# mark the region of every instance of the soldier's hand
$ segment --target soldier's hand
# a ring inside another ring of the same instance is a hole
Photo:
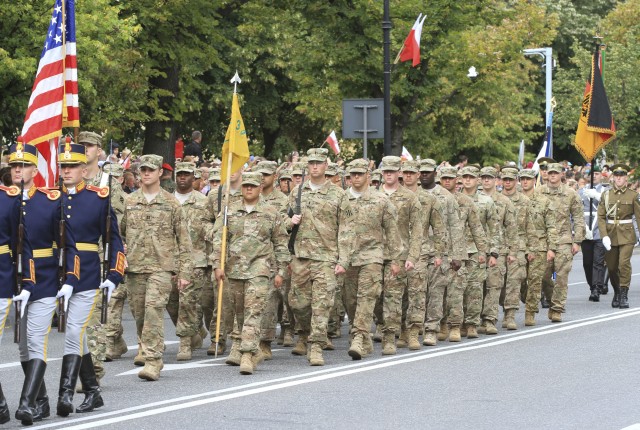
[[[479,263],[482,264],[486,263],[486,256],[484,255],[479,255],[478,260]]]
[[[489,258],[488,266],[491,267],[495,267],[497,263],[497,259],[493,256]]]
[[[581,249],[579,245],[575,243],[573,243],[572,246],[572,254],[575,255],[579,252],[580,252],[580,248]]]
[[[531,253],[527,255],[527,260],[530,262],[534,260],[535,258],[535,254],[533,253]],[[547,261],[549,261],[548,258],[548,253],[547,256]]]
[[[71,296],[73,293],[73,287],[67,284],[64,284],[60,289],[57,294],[56,297],[57,299],[64,298],[64,311],[67,312],[69,304],[69,300]]]
[[[336,275],[338,275],[346,273],[346,270],[339,264],[337,264],[334,271]]]
[[[291,223],[294,225],[299,225],[301,221],[302,217],[302,215],[300,214],[294,214],[291,219]]]
[[[225,280],[225,276],[224,272],[220,269],[216,268],[214,272],[216,280],[219,282]]]
[[[410,271],[414,270],[415,266],[413,262],[407,260],[405,263],[405,271],[409,272]]]
[[[441,266],[442,262],[442,259],[440,258],[435,258],[434,263],[434,265],[436,268]]]
[[[554,260],[555,258],[555,252],[551,250],[548,250],[547,253],[547,262],[550,262]]]
[[[460,260],[452,260],[451,263],[451,267],[454,271],[458,271],[461,268],[462,264]]]
[[[276,289],[280,289],[284,281],[283,277],[279,275],[276,275],[274,281],[274,286]]]
[[[603,245],[607,251],[610,251],[611,249],[611,240],[609,236],[606,236],[602,238],[602,241]]]
[[[24,316],[24,312],[28,303],[31,293],[31,292],[25,289],[23,289],[19,295],[15,296],[13,296],[13,301],[16,302],[20,302],[20,316],[22,317]]]
[[[400,272],[400,266],[396,264],[391,264],[391,273],[392,277],[396,277]]]
[[[514,262],[518,259],[514,256],[510,255],[507,258],[508,265],[509,264],[515,263]]]
[[[177,287],[179,291],[181,291],[183,290],[191,284],[191,282],[183,279],[178,279],[177,283]]]

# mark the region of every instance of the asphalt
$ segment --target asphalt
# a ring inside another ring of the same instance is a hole
[[[395,428],[466,429],[617,429],[640,427],[640,411],[637,407],[640,390],[640,346],[638,332],[640,325],[640,293],[637,275],[632,278],[629,310],[611,309],[611,293],[598,303],[589,302],[580,253],[574,261],[564,322],[552,324],[541,310],[536,327],[523,327],[524,309],[517,313],[518,329],[455,344],[442,341],[435,347],[412,352],[402,348],[397,356],[383,357],[378,343],[374,354],[361,361],[352,361],[347,354],[347,325],[342,326],[343,337],[335,341],[336,351],[325,352],[326,367],[310,367],[305,358],[292,356],[289,348],[274,346],[274,359],[261,364],[253,376],[240,375],[237,367],[224,366],[224,356],[217,359],[206,355],[206,347],[195,352],[193,361],[178,363],[175,358],[178,346],[171,320],[165,318],[166,334],[165,368],[159,382],[146,382],[137,377],[138,368],[133,365],[134,348],[117,361],[106,363],[107,375],[103,381],[105,406],[89,414],[73,414],[65,419],[54,416],[34,425],[31,429],[50,428],[164,429],[179,428],[198,429],[228,427],[272,429],[302,428],[315,429],[382,429]],[[18,360],[17,346],[11,343],[11,329],[7,326],[0,352],[0,379],[12,413],[17,407],[23,376]],[[62,335],[53,330],[49,340],[49,359],[46,377],[54,413],[62,352]],[[125,310],[125,335],[128,345],[135,346],[135,326],[129,311]],[[21,424],[13,419],[1,428],[21,428]],[[640,255],[633,255],[632,266],[640,268]],[[77,394],[75,399],[76,407],[84,396]]]

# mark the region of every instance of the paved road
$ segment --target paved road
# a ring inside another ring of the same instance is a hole
[[[67,419],[53,417],[35,425],[31,429],[54,428],[80,429],[97,427],[109,429],[221,428],[236,424],[240,428],[258,427],[263,429],[306,428],[356,429],[419,428],[442,429],[640,429],[640,411],[637,406],[640,398],[640,347],[637,332],[640,327],[640,289],[630,291],[630,310],[613,310],[610,305],[611,293],[599,303],[590,303],[579,254],[569,278],[570,285],[565,322],[553,325],[546,319],[546,312],[541,312],[537,327],[523,328],[524,310],[518,312],[519,331],[501,330],[500,335],[454,344],[443,342],[436,347],[414,352],[403,350],[395,357],[382,357],[377,343],[375,355],[355,363],[347,355],[347,327],[343,325],[343,337],[335,342],[338,350],[325,353],[326,367],[310,368],[305,358],[291,356],[289,347],[274,351],[274,360],[262,364],[253,376],[240,376],[238,368],[224,365],[224,358],[206,357],[206,348],[196,352],[193,361],[179,364],[175,359],[178,347],[170,319],[166,319],[167,334],[166,365],[159,382],[152,383],[140,380],[132,361],[135,351],[131,350],[120,360],[106,364],[108,376],[103,380],[103,394],[106,406],[88,415],[73,414]],[[16,409],[23,376],[17,358],[17,349],[7,331],[0,352],[0,378],[12,412]],[[46,378],[54,411],[62,351],[62,336],[52,330],[49,345],[49,362]],[[127,312],[125,335],[129,345],[135,345],[134,323]],[[1,428],[20,428],[20,424],[13,420]],[[634,255],[632,265],[640,268],[640,255]],[[632,288],[638,286],[638,276],[633,277]],[[83,395],[76,395],[76,404],[80,403]]]

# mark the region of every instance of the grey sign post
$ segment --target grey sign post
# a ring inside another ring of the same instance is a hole
[[[363,157],[368,159],[368,139],[384,139],[384,99],[343,99],[343,121],[342,134],[343,138],[363,138]]]

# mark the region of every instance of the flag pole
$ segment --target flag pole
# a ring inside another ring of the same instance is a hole
[[[597,34],[594,36],[595,44],[595,51],[594,56],[596,57],[595,60],[598,60],[598,64],[594,62],[593,67],[600,67],[600,58],[599,54],[600,50],[602,37]],[[594,189],[594,182],[595,154],[590,162],[591,163],[590,174],[590,189]],[[589,228],[592,229],[593,219],[593,198],[590,198],[589,217]],[[601,70],[602,78],[604,82],[604,72],[605,71]]]
[[[227,161],[226,178],[221,178],[226,185],[224,200],[223,223],[222,238],[220,260],[220,269],[224,275],[225,270],[227,237],[228,231],[228,207],[230,195],[230,180],[232,165],[233,147],[235,139],[230,137],[229,142],[229,148],[227,156]],[[217,359],[218,353],[223,297],[224,279],[219,279],[218,284],[217,313],[216,324],[215,347],[215,356]],[[241,82],[237,70],[231,81],[234,85],[234,97],[237,93],[237,84]]]

